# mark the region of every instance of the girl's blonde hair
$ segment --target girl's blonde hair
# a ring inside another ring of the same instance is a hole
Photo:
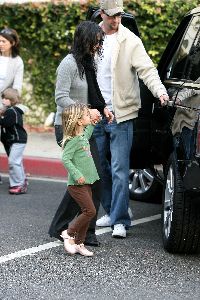
[[[85,109],[88,109],[87,105],[79,103],[77,103],[69,106],[63,110],[62,117],[63,135],[62,148],[64,148],[65,143],[76,135],[76,133],[78,125],[78,120],[81,119],[85,111]]]

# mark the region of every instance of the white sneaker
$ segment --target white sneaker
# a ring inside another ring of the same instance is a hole
[[[106,214],[96,221],[96,225],[99,227],[107,227],[111,226],[111,221],[110,216]],[[133,218],[133,214],[131,209],[129,206],[128,211],[128,213],[131,220]]]
[[[111,226],[111,220],[109,216],[110,215],[105,214],[107,215],[102,216],[101,218],[96,221],[96,225],[100,227],[107,227]]]
[[[112,237],[119,238],[125,238],[126,236],[126,230],[124,225],[122,224],[116,224],[115,226],[114,224],[113,234],[112,232]]]

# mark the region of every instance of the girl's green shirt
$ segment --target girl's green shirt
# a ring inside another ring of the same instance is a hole
[[[91,154],[89,140],[92,134],[94,127],[93,125],[88,125],[85,129],[82,135],[78,135],[66,142],[63,152],[62,159],[63,163],[65,167],[68,171],[68,185],[78,185],[77,180],[81,177],[85,178],[85,184],[92,184],[96,181],[100,179],[95,166],[93,158]]]

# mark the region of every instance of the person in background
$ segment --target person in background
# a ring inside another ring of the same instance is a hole
[[[20,98],[16,89],[8,88],[2,93],[2,102],[5,108],[4,112],[1,115],[0,121],[1,129],[1,141],[3,144],[6,152],[8,156],[9,170],[9,184],[10,182],[9,191],[10,194],[23,194],[27,192],[27,182],[24,170],[23,163],[23,154],[27,141],[27,134],[23,126],[23,110],[17,106],[20,102]]]
[[[102,53],[101,48],[104,36],[102,29],[96,23],[89,21],[82,21],[77,27],[74,35],[74,39],[71,52],[63,59],[58,67],[57,72],[55,95],[55,99],[57,106],[57,110],[55,118],[55,131],[57,143],[61,146],[63,138],[62,119],[62,110],[77,101],[90,106],[89,112],[90,112],[92,122],[98,122],[103,114],[109,123],[113,121],[113,115],[108,109],[99,89],[96,78],[96,66],[94,57],[96,56],[101,57]],[[49,229],[49,236],[61,239],[60,234],[64,239],[64,234],[69,224],[80,211],[79,205],[75,202],[73,198],[67,190],[56,212]],[[95,231],[96,221],[96,214],[90,223],[90,224],[86,234],[85,245],[95,246],[99,246],[100,244],[96,237]],[[101,193],[101,180],[97,180],[92,186],[92,197],[97,213],[99,208]],[[99,175],[101,176],[98,153],[95,140],[92,134],[89,141],[92,155]]]
[[[94,132],[98,148],[103,175],[101,178],[103,183],[101,202],[106,214],[96,222],[97,226],[112,226],[113,230],[112,237],[126,238],[126,229],[128,229],[131,223],[128,211],[129,203],[129,159],[133,136],[133,119],[137,118],[139,109],[141,105],[140,92],[138,77],[144,82],[155,97],[159,98],[162,104],[169,99],[167,92],[160,80],[158,73],[146,51],[139,37],[121,24],[121,20],[123,12],[123,0],[101,0],[100,5],[102,22],[99,24],[105,34],[105,38],[103,44],[103,55],[102,59],[98,59],[98,67],[97,80],[108,109],[114,113],[114,121],[109,124],[105,118],[95,127]],[[107,159],[109,153],[111,158]]]
[[[73,104],[64,109],[62,116],[63,123],[63,143],[62,141],[63,151],[62,160],[66,169],[69,171],[68,182],[68,189],[69,193],[79,206],[81,210],[81,214],[77,217],[68,225],[68,229],[62,232],[62,237],[64,240],[64,246],[66,251],[70,254],[78,253],[84,256],[92,256],[94,253],[86,249],[84,245],[85,238],[88,227],[91,220],[96,214],[96,210],[92,198],[92,190],[91,188],[95,181],[100,180],[94,163],[90,149],[89,138],[91,137],[94,125],[91,125],[90,112],[86,105],[79,103]]]
[[[5,89],[10,87],[16,89],[21,96],[23,79],[24,67],[23,61],[19,55],[19,38],[17,32],[13,29],[9,28],[5,28],[0,31],[0,114],[3,108],[2,99],[2,93]],[[0,183],[2,183],[1,176],[0,177]]]

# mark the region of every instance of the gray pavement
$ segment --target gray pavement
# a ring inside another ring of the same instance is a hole
[[[66,188],[65,182],[30,179],[30,185],[28,195],[14,196],[7,193],[8,178],[4,177],[4,183],[0,188],[0,196],[2,195],[0,203],[0,234],[1,238],[0,253],[0,259],[5,255],[23,250],[27,251],[26,256],[21,256],[0,264],[0,300],[7,300],[96,300],[147,300],[198,300],[200,293],[200,264],[199,255],[173,255],[165,252],[162,245],[160,219],[141,223],[130,228],[126,239],[113,239],[110,232],[105,232],[97,236],[102,246],[98,248],[89,248],[95,252],[95,257],[88,258],[77,255],[73,257],[66,254],[61,243],[57,246],[43,250],[38,247],[54,242],[47,234],[49,225]],[[134,220],[161,214],[161,205],[129,201],[134,213]],[[30,250],[36,247],[39,251],[33,254]]]

